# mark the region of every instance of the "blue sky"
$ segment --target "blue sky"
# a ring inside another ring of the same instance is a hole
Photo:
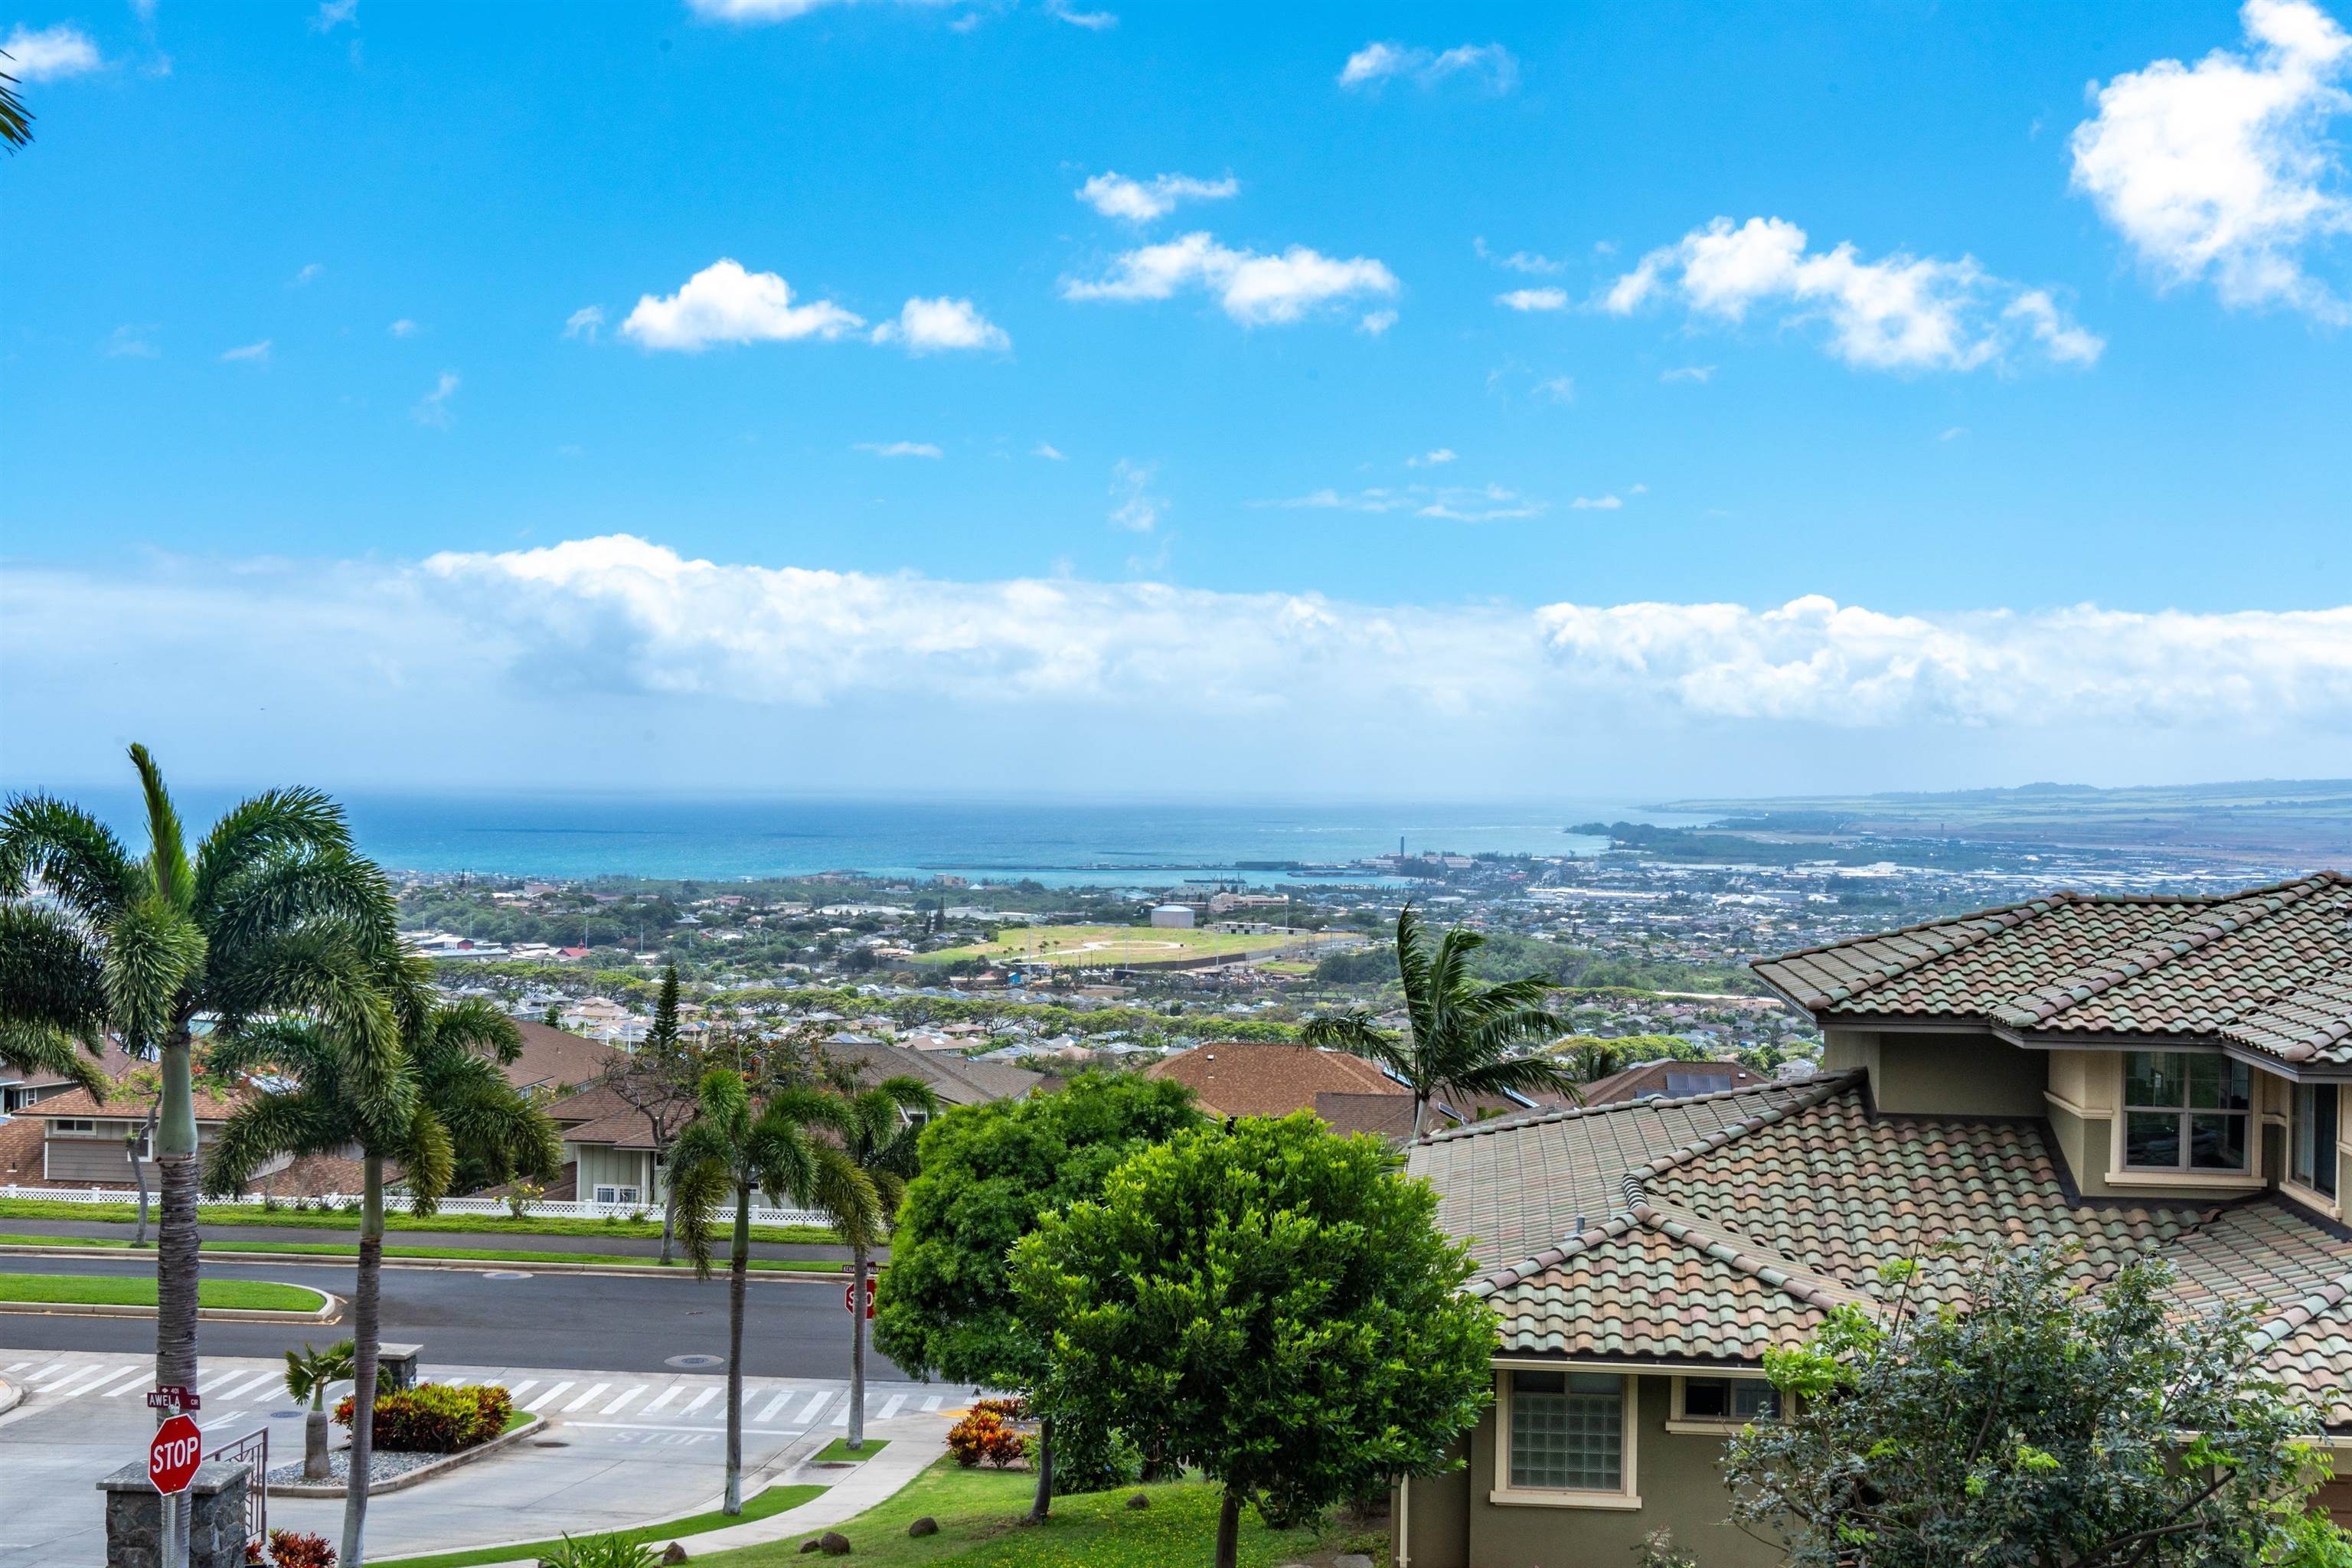
[[[144,734],[208,777],[295,767],[331,780],[514,784],[581,729],[631,736],[648,784],[866,788],[919,734],[954,759],[938,786],[1157,788],[1184,759],[1295,748],[1303,795],[1369,755],[1383,788],[1527,796],[1574,769],[1573,792],[2174,778],[2352,770],[2352,333],[2345,16],[2296,0],[2121,7],[1310,6],[835,3],[469,7],[77,3],[0,11],[37,134],[7,165],[8,260],[0,772],[15,783],[104,776],[122,739]]]

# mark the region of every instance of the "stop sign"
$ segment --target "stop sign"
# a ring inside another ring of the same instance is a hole
[[[203,1437],[195,1422],[183,1415],[175,1415],[158,1426],[150,1445],[149,1469],[151,1481],[159,1493],[171,1496],[181,1492],[189,1486],[201,1461]]]

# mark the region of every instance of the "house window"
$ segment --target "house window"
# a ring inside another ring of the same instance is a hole
[[[614,1201],[623,1204],[635,1204],[640,1201],[638,1188],[632,1185],[624,1185],[615,1189],[616,1195]]]
[[[2151,1170],[2242,1172],[2248,1167],[2251,1084],[2248,1066],[2219,1055],[2174,1052],[2129,1052],[2125,1055],[2125,1163],[2127,1168]]]
[[[1623,1491],[1624,1378],[1614,1374],[1517,1370],[1511,1373],[1508,1485],[1514,1490]]]
[[[594,1201],[600,1204],[611,1204],[616,1202],[616,1189],[610,1185],[598,1185],[593,1188],[593,1195]]]
[[[2294,1181],[2309,1190],[2332,1197],[2336,1194],[2339,1087],[2334,1084],[2300,1084],[2294,1087],[2291,1119],[2292,1173]]]
[[[1769,1384],[1759,1379],[1692,1377],[1682,1380],[1681,1419],[1696,1422],[1719,1422],[1732,1426],[1779,1418],[1780,1393]]]
[[[68,1119],[60,1118],[51,1120],[51,1128],[54,1135],[79,1137],[96,1136],[95,1121],[87,1119]]]

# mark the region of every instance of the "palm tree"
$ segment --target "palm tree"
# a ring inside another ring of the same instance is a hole
[[[460,1158],[499,1175],[552,1176],[560,1162],[560,1144],[551,1122],[499,1070],[520,1052],[520,1036],[510,1021],[480,998],[402,1010],[412,1020],[391,1063],[374,1064],[331,1031],[306,1022],[272,1022],[255,1026],[215,1053],[215,1068],[248,1072],[267,1068],[293,1080],[293,1089],[247,1100],[232,1114],[212,1148],[205,1176],[208,1189],[224,1194],[240,1191],[266,1161],[282,1155],[332,1154],[358,1146],[362,1168],[362,1214],[353,1298],[353,1414],[341,1563],[361,1568],[373,1452],[373,1418],[379,1352],[385,1162],[398,1162],[413,1214],[430,1215],[446,1194]],[[410,995],[422,980],[415,961],[404,961],[386,980],[396,994]]]
[[[901,1205],[908,1182],[918,1173],[917,1151],[922,1121],[939,1112],[939,1098],[924,1080],[901,1075],[859,1091],[798,1091],[810,1120],[832,1131],[853,1164],[866,1177],[877,1200],[870,1224],[859,1214],[832,1214],[835,1227],[852,1251],[852,1383],[846,1442],[851,1452],[861,1450],[864,1443],[866,1320],[864,1304],[871,1250],[884,1241],[887,1226]]]
[[[348,1340],[336,1342],[323,1352],[315,1351],[306,1340],[301,1352],[288,1349],[285,1384],[289,1396],[299,1404],[307,1402],[303,1479],[320,1482],[330,1478],[329,1420],[324,1399],[333,1383],[352,1377],[354,1369],[354,1342]]]
[[[12,153],[18,148],[29,144],[31,114],[25,108],[16,90],[17,77],[0,70],[0,142],[5,142]],[[0,58],[14,58],[5,51],[0,51]]]
[[[1581,1103],[1575,1077],[1552,1058],[1525,1053],[1521,1047],[1550,1039],[1564,1032],[1560,1020],[1539,1005],[1555,985],[1539,975],[1480,985],[1468,976],[1468,958],[1486,940],[1480,932],[1452,928],[1433,944],[1410,902],[1401,910],[1396,926],[1397,960],[1406,1006],[1407,1028],[1402,1037],[1375,1026],[1370,1013],[1360,1008],[1312,1018],[1301,1032],[1306,1043],[1339,1048],[1377,1062],[1405,1084],[1413,1095],[1412,1137],[1422,1135],[1428,1102],[1441,1094],[1465,1097],[1541,1089]]]
[[[1562,1058],[1565,1068],[1579,1083],[1591,1084],[1622,1070],[1626,1065],[1624,1048],[1614,1042],[1600,1038],[1589,1038],[1579,1041],[1564,1053]]]
[[[733,1517],[741,1513],[741,1410],[742,1339],[749,1266],[750,1215],[755,1189],[777,1204],[786,1197],[855,1215],[863,1226],[879,1226],[879,1205],[871,1182],[835,1143],[811,1134],[814,1091],[793,1090],[755,1110],[743,1074],[719,1068],[706,1074],[698,1090],[698,1111],[674,1144],[670,1170],[678,1216],[678,1237],[701,1279],[709,1278],[714,1234],[723,1205],[733,1203],[730,1266],[730,1342],[726,1391],[727,1436],[723,1512]]]
[[[225,1039],[260,1016],[316,1017],[378,1052],[395,1044],[396,1026],[374,975],[397,945],[390,893],[378,869],[353,854],[341,808],[315,790],[275,790],[244,801],[221,818],[190,855],[180,819],[151,753],[138,744],[129,750],[142,786],[149,850],[138,858],[89,811],[47,795],[11,797],[0,820],[0,1034],[13,1057],[110,1032],[131,1056],[158,1060],[163,1083],[154,1152],[160,1173],[156,1383],[193,1387],[197,1384],[197,1152],[191,1091],[193,1042],[200,1016]]]

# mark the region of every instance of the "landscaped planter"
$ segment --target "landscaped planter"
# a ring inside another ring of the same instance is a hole
[[[378,1450],[373,1455],[369,1489],[372,1496],[402,1490],[515,1445],[546,1428],[545,1420],[531,1414],[522,1423],[475,1447],[447,1454]],[[349,1471],[349,1448],[335,1449],[330,1456],[331,1480],[324,1482],[301,1481],[302,1461],[272,1468],[267,1491],[273,1497],[307,1498],[342,1497],[346,1492]]]

